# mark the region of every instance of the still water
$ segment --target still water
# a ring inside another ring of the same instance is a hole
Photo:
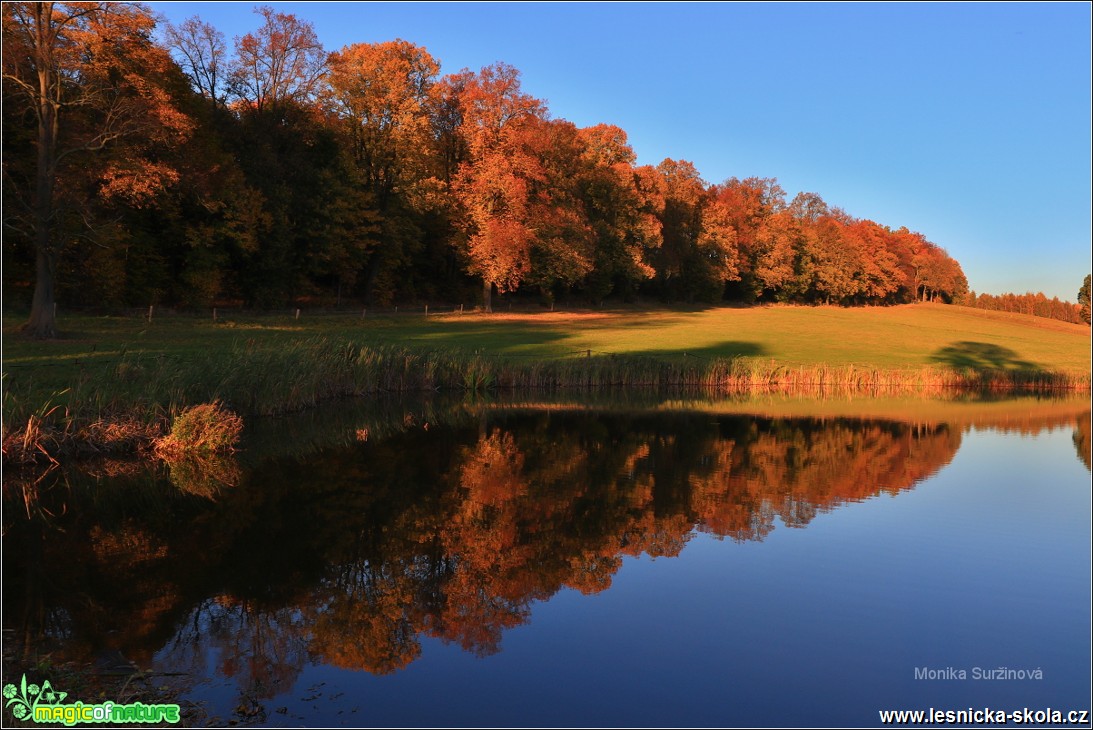
[[[40,504],[25,506],[5,482],[4,621],[9,637],[55,646],[64,657],[116,655],[168,676],[211,724],[430,726],[875,726],[883,709],[1090,709],[1090,414],[1088,400],[894,404],[760,400],[727,402],[390,405],[380,415],[346,411],[260,425],[238,457],[222,461],[149,466],[106,461],[62,474]],[[976,678],[1003,668],[1005,680]]]

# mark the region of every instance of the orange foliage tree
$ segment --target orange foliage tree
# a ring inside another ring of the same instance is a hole
[[[663,211],[663,195],[658,186],[660,181],[650,168],[633,168],[636,156],[628,143],[625,131],[614,125],[601,124],[579,130],[583,146],[581,153],[582,170],[579,183],[587,217],[594,237],[594,265],[585,282],[589,294],[597,300],[615,291],[631,294],[640,283],[656,274],[651,262],[662,241],[660,215]]]
[[[465,238],[469,273],[482,278],[484,308],[491,312],[491,294],[494,287],[500,292],[515,289],[529,271],[533,232],[530,221],[529,200],[532,184],[543,177],[542,166],[528,148],[525,137],[532,120],[545,118],[544,104],[522,91],[518,71],[509,65],[498,63],[484,68],[477,74],[463,74],[457,86],[461,136],[465,139],[467,158],[459,167],[451,189],[465,212],[461,228]]]
[[[723,293],[725,283],[739,278],[739,264],[735,230],[732,224],[730,208],[708,192],[707,186],[692,162],[666,159],[655,168],[663,182],[664,204],[661,215],[663,241],[657,259],[657,279],[664,292],[670,297],[692,300],[696,297],[704,299],[720,299]]]
[[[146,9],[125,3],[4,3],[5,223],[14,240],[5,283],[26,286],[37,268],[30,332],[51,337],[55,280],[72,303],[114,304],[159,301],[206,306],[223,297],[260,305],[337,295],[385,304],[401,299],[464,298],[481,286],[487,311],[494,292],[535,291],[545,300],[574,295],[594,301],[645,294],[669,300],[727,299],[851,305],[964,300],[968,285],[957,261],[920,234],[854,218],[810,192],[789,202],[775,179],[755,177],[708,186],[691,162],[666,159],[656,167],[639,166],[622,128],[604,123],[583,129],[549,114],[545,103],[524,91],[518,70],[502,63],[439,77],[440,64],[425,48],[403,40],[351,44],[330,55],[323,50],[312,23],[270,7],[255,8],[259,27],[228,45],[220,31],[196,18],[163,28],[161,47],[152,39],[155,23]],[[83,223],[111,222],[95,235],[98,246],[72,245]],[[191,144],[176,144],[189,123],[177,107],[197,121]],[[67,242],[66,268],[56,271],[61,242]],[[94,286],[84,286],[75,271],[91,269]]]
[[[366,300],[387,300],[394,288],[397,272],[417,250],[421,233],[417,224],[431,207],[437,206],[431,111],[440,64],[422,47],[400,40],[374,44],[353,44],[331,54],[323,99],[339,132],[352,184],[368,197],[362,204],[375,207],[377,223],[371,228],[361,225],[344,227],[354,244],[348,252],[364,270],[364,289]],[[342,282],[351,287],[355,277],[345,276]]]
[[[54,288],[58,260],[66,239],[78,234],[78,224],[88,221],[85,192],[89,187],[105,198],[122,198],[138,206],[151,200],[159,190],[177,180],[175,172],[152,154],[156,147],[176,142],[190,130],[190,121],[175,108],[158,81],[174,67],[168,53],[149,39],[155,22],[149,10],[139,5],[107,2],[16,2],[3,4],[3,77],[6,95],[33,116],[37,125],[35,167],[22,173],[6,165],[5,187],[17,197],[21,211],[5,213],[5,225],[34,243],[36,282],[26,332],[42,339],[55,337]]]
[[[286,101],[304,102],[312,99],[317,92],[326,67],[326,55],[310,22],[300,20],[293,14],[280,13],[267,6],[255,8],[255,13],[261,16],[263,21],[259,29],[236,39],[235,47],[236,55],[231,66],[230,79],[235,94],[259,111]]]

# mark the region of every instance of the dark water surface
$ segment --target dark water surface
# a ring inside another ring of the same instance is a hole
[[[571,404],[390,407],[381,416],[331,412],[262,426],[236,459],[155,467],[108,461],[61,475],[39,504],[25,505],[5,480],[4,642],[54,645],[67,657],[120,654],[143,668],[179,674],[180,697],[203,706],[212,724],[238,720],[266,725],[489,726],[874,726],[882,709],[1090,709],[1090,512],[1089,401],[1051,406],[1028,400],[963,411],[951,404],[890,409],[781,403],[731,404],[588,407]],[[974,679],[976,670],[1040,670],[1040,679]],[[952,669],[967,679],[915,678]]]

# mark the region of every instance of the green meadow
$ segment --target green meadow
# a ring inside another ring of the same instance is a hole
[[[363,346],[397,346],[422,351],[439,350],[544,360],[602,355],[678,358],[739,358],[788,366],[847,365],[894,370],[928,368],[994,368],[1090,373],[1090,329],[1048,319],[936,304],[915,304],[890,307],[781,307],[586,311],[528,314],[432,313],[427,318],[422,310],[384,316],[335,315],[310,313],[278,315],[222,314],[217,321],[189,316],[154,316],[150,323],[143,318],[77,316],[59,319],[62,338],[47,342],[28,341],[17,334],[21,319],[4,315],[4,373],[13,381],[37,380],[54,387],[67,387],[75,370],[124,358],[174,357],[182,361],[242,346],[274,348],[318,337],[351,341]]]

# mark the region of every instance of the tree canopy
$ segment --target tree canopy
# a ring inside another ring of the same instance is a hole
[[[788,200],[775,178],[733,179],[710,185],[691,161],[666,159],[656,166],[639,165],[624,130],[608,123],[582,128],[551,116],[547,104],[524,90],[518,69],[503,63],[440,75],[440,62],[422,47],[402,39],[324,50],[310,22],[268,7],[255,8],[255,29],[231,42],[199,17],[157,28],[152,13],[139,4],[17,2],[3,4],[5,299],[32,308],[29,330],[38,337],[54,336],[53,309],[58,297],[68,307],[283,305],[296,302],[387,304],[410,301],[490,304],[494,295],[514,292],[548,303],[560,298],[592,303],[637,296],[672,302],[782,302],[849,305],[964,300],[969,290],[962,268],[944,249],[908,228],[857,218],[808,191]]]
[[[1078,293],[1078,303],[1080,307],[1080,318],[1087,324],[1091,324],[1090,307],[1090,301],[1091,275],[1087,274]]]

